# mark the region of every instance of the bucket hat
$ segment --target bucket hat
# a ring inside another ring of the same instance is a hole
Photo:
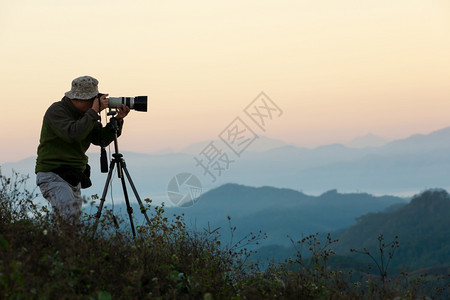
[[[90,76],[83,76],[76,78],[72,81],[72,85],[71,90],[65,93],[65,96],[70,99],[74,99],[87,100],[91,99],[98,95],[98,80]]]

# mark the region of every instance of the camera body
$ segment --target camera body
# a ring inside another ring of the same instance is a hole
[[[147,112],[147,103],[148,97],[146,96],[137,96],[135,97],[109,97],[108,100],[109,102],[108,107],[110,108],[114,108],[119,107],[123,104],[132,109],[139,111]],[[97,98],[100,98],[103,94],[99,93]]]

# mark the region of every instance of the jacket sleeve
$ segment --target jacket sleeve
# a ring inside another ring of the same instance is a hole
[[[92,133],[92,144],[100,146],[106,146],[112,142],[115,138],[115,132],[113,126],[110,121],[106,126],[102,127],[102,125],[99,121],[94,127]],[[117,136],[118,138],[121,134],[123,124],[123,120],[121,121],[117,121],[118,128],[117,132]]]
[[[86,138],[91,132],[94,127],[98,122],[100,118],[94,110],[90,109],[83,115],[80,119],[76,120],[71,115],[65,108],[57,103],[55,103],[48,109],[44,117],[45,121],[53,128],[56,135],[62,139],[68,142],[78,142]]]

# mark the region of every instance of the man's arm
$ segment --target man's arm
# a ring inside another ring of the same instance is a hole
[[[79,141],[83,140],[91,131],[100,118],[96,112],[91,109],[84,114],[82,118],[75,120],[71,114],[64,106],[57,102],[52,105],[47,111],[43,119],[54,129],[54,131],[59,137],[68,142]]]
[[[115,131],[110,121],[105,127],[102,127],[101,123],[97,123],[93,129],[92,134],[92,138],[91,143],[95,145],[104,147],[111,143],[115,138]],[[118,138],[121,134],[123,124],[123,120],[121,121],[117,121],[118,128],[117,129],[117,136]]]
[[[109,144],[114,140],[115,136],[113,125],[109,122],[105,127],[101,127],[100,123],[94,127],[92,138],[92,142],[94,145],[105,146]],[[128,114],[131,109],[123,104],[121,106],[116,108],[117,115],[113,118],[117,121],[118,128],[117,132],[117,136],[120,136],[122,130],[124,119]]]

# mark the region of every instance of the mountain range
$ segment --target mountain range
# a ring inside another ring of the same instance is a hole
[[[188,228],[201,232],[207,231],[220,233],[222,244],[229,245],[242,239],[245,245],[247,238],[258,236],[258,231],[266,234],[265,239],[255,239],[245,248],[258,251],[252,258],[258,260],[262,265],[269,260],[281,261],[296,254],[296,250],[292,242],[297,242],[310,235],[318,234],[319,240],[325,241],[325,234],[330,233],[332,238],[339,241],[329,246],[337,253],[330,262],[333,266],[365,269],[373,263],[366,254],[349,252],[352,248],[361,251],[365,249],[379,260],[379,237],[383,237],[382,242],[389,246],[384,250],[386,263],[391,249],[390,242],[399,240],[399,245],[389,266],[396,272],[401,270],[409,272],[425,268],[432,268],[433,272],[448,272],[450,265],[450,257],[448,237],[450,233],[450,196],[446,190],[440,189],[427,190],[411,198],[403,198],[392,196],[375,196],[365,193],[339,193],[334,189],[317,196],[311,196],[294,190],[269,187],[252,187],[234,184],[225,184],[202,195],[194,205],[186,208],[180,207],[165,207],[165,214],[170,220],[182,215]],[[122,205],[114,209],[115,214],[121,214],[127,224],[126,207]],[[135,206],[136,225],[146,222]]]
[[[295,190],[270,187],[252,187],[235,184],[226,184],[202,194],[194,205],[187,207],[166,207],[165,210],[168,218],[179,215],[183,215],[188,228],[200,231],[208,228],[212,230],[217,229],[225,242],[229,242],[231,238],[231,228],[236,227],[233,237],[235,241],[243,238],[248,234],[264,233],[268,237],[260,244],[269,245],[274,244],[286,246],[290,244],[290,237],[297,238],[317,232],[327,232],[341,230],[355,224],[357,218],[370,212],[380,212],[393,205],[407,204],[409,199],[392,196],[375,196],[364,193],[351,193],[347,194],[339,193],[334,189],[317,196],[307,195]],[[136,205],[134,215],[137,219],[137,224],[144,223],[144,218]],[[127,210],[123,205],[115,208],[116,212],[123,215]]]
[[[450,189],[450,126],[431,133],[413,135],[407,138],[389,142],[383,141],[380,146],[370,146],[362,147],[360,141],[358,147],[339,144],[327,145],[314,148],[304,148],[286,144],[282,141],[259,137],[239,157],[219,141],[207,141],[187,147],[184,153],[168,153],[150,154],[122,152],[133,181],[142,198],[151,198],[156,203],[165,202],[167,207],[173,205],[168,197],[168,184],[177,174],[186,173],[195,175],[201,183],[202,193],[228,183],[235,183],[250,186],[271,186],[281,188],[287,188],[313,195],[319,195],[326,191],[336,189],[340,192],[348,193],[361,191],[376,195],[386,195],[411,196],[429,188],[438,187]],[[198,164],[195,159],[200,159],[202,151],[210,142],[214,142],[232,161],[227,168],[216,174],[215,182]],[[93,187],[82,192],[87,196],[102,193],[107,175],[100,172],[100,151],[88,153],[92,174]],[[6,163],[1,166],[3,174],[7,175],[12,168],[20,173],[30,175],[30,186],[34,186],[34,169],[35,157],[30,157],[18,162]],[[124,197],[117,181],[117,176],[113,176],[114,198],[119,200]],[[368,141],[374,136],[365,136]],[[375,137],[379,144],[382,139]]]

